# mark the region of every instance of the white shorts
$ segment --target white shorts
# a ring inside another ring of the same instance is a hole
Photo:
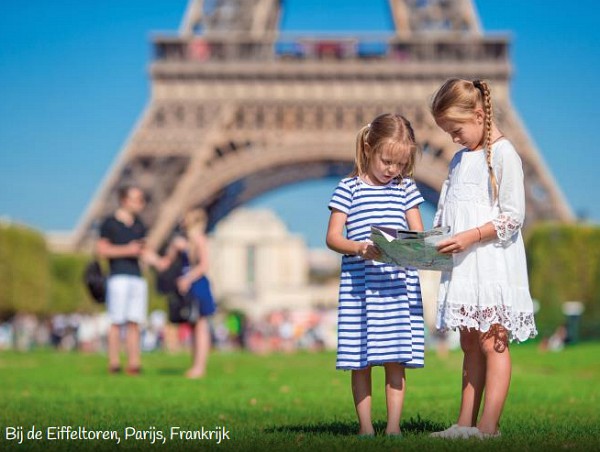
[[[107,285],[107,307],[109,316],[112,324],[123,324],[128,322],[139,323],[145,323],[147,314],[148,296],[148,290],[146,281],[141,276],[125,275],[113,275],[108,278]]]

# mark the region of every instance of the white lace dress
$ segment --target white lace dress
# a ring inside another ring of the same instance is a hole
[[[502,324],[509,332],[510,340],[523,341],[536,335],[532,301],[529,290],[525,251],[521,232],[525,211],[525,200],[522,163],[514,147],[508,140],[503,139],[492,145],[492,162],[498,185],[498,197],[493,203],[490,181],[486,161],[485,151],[471,151],[464,149],[457,153],[450,164],[449,175],[443,186],[434,222],[436,226],[449,226],[454,234],[492,222],[498,235],[498,239],[474,245],[465,251],[454,255],[454,267],[452,271],[442,273],[438,302],[437,328],[443,330],[462,328],[473,328],[485,332],[494,324]]]

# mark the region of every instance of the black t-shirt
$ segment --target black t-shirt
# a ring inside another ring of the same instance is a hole
[[[146,228],[137,216],[132,225],[128,226],[112,216],[105,219],[100,228],[100,237],[106,239],[113,245],[125,245],[135,240],[139,240],[145,238],[146,232]],[[123,257],[110,259],[109,258],[110,270],[111,275],[123,274],[140,276],[141,273],[137,257]]]

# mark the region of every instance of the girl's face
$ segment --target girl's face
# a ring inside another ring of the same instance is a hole
[[[439,127],[451,136],[453,142],[461,145],[471,150],[478,150],[483,146],[484,138],[484,120],[483,112],[477,109],[473,118],[463,121],[458,121],[445,118],[437,119],[436,122]]]
[[[373,155],[369,162],[367,173],[371,183],[377,185],[386,185],[393,179],[399,176],[403,173],[410,161],[410,150],[408,149],[401,152],[395,151],[396,152],[384,148],[383,150]]]

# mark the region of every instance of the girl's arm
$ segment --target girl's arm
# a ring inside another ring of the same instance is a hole
[[[461,252],[473,245],[477,243],[495,239],[497,238],[496,231],[492,222],[487,222],[481,226],[463,231],[445,240],[438,243],[437,248],[439,252],[444,254]]]
[[[344,228],[347,218],[346,214],[336,209],[332,209],[329,221],[326,239],[327,246],[332,250],[344,255],[357,255],[370,260],[379,257],[379,251],[376,246],[368,242],[360,242],[347,239],[344,235]]]
[[[166,251],[165,255],[160,255],[152,250],[146,250],[143,255],[143,259],[144,263],[153,267],[158,271],[162,272],[171,266],[176,257],[177,257],[178,249],[173,240],[169,245]]]
[[[153,267],[159,271],[163,271],[162,267],[162,263],[163,257],[153,250],[147,249],[142,255],[142,259],[143,263],[152,267]]]
[[[523,225],[525,214],[525,200],[524,177],[521,160],[511,143],[507,142],[496,153],[497,162],[495,166],[497,167],[498,189],[498,202],[500,214],[495,218],[491,222],[495,230],[495,234],[500,243],[504,245],[512,243],[514,237],[519,231]]]
[[[416,207],[411,208],[406,211],[406,218],[409,229],[415,231],[423,231],[424,229],[421,214],[418,206],[414,206]]]

